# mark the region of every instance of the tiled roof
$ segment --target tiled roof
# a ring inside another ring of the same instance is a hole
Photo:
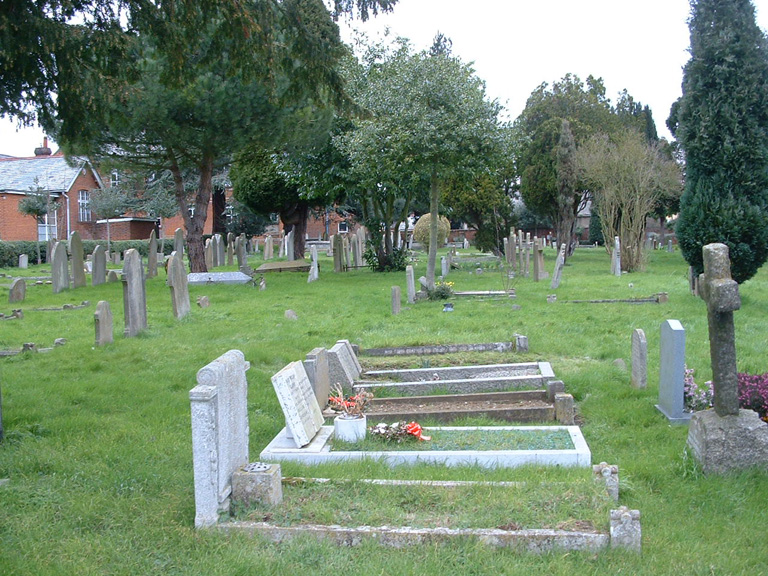
[[[85,166],[87,161],[83,158],[75,157],[68,160],[63,156],[54,155],[47,156],[24,158],[0,158],[0,192],[17,193],[25,193],[40,186],[44,190],[61,193],[68,191],[73,184],[81,169]]]

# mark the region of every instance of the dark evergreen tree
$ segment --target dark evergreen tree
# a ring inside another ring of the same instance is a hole
[[[768,106],[768,47],[765,36],[756,24],[754,8],[749,0],[693,0],[690,26],[691,58],[684,70],[683,95],[673,106],[667,123],[686,155],[686,188],[680,203],[680,214],[676,231],[683,255],[698,274],[703,271],[702,247],[708,243],[721,242],[729,245],[733,278],[740,283],[752,277],[768,257]]]

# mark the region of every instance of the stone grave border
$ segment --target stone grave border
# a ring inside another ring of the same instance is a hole
[[[527,344],[527,337],[521,335],[515,334],[515,340],[507,342],[479,343],[480,344],[455,344],[424,346],[412,346],[377,348],[370,348],[361,350],[360,354],[366,356],[382,356],[433,355],[463,352],[503,352],[528,351]],[[521,344],[523,338],[526,345],[524,351]]]

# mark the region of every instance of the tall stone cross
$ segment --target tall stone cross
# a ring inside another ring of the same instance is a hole
[[[735,340],[733,312],[740,308],[740,299],[737,282],[731,278],[728,246],[719,242],[703,246],[704,273],[699,276],[699,292],[701,297],[707,303],[711,362],[713,374],[714,396],[714,408],[718,416],[738,415],[739,408]]]

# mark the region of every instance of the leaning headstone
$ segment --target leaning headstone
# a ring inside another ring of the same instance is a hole
[[[15,278],[10,287],[9,296],[9,303],[13,303],[20,302],[24,301],[26,294],[26,281],[22,278]]]
[[[635,329],[632,334],[631,343],[631,384],[634,388],[643,389],[647,388],[647,341],[643,329]]]
[[[195,498],[195,526],[199,528],[215,525],[221,513],[229,511],[232,474],[248,463],[249,447],[249,430],[247,404],[247,382],[245,373],[251,367],[240,350],[230,350],[197,372],[197,385],[190,392]]]
[[[94,249],[92,256],[92,286],[100,285],[106,282],[106,255],[105,250],[101,245],[97,245]]]
[[[125,337],[134,337],[147,328],[146,290],[144,272],[140,256],[137,250],[130,249],[125,252],[125,259],[123,267],[123,293],[125,326],[124,333]]]
[[[560,283],[565,260],[565,252],[566,246],[563,242],[557,258],[553,275],[551,283],[551,289],[555,289],[559,287]]]
[[[158,261],[157,257],[158,247],[155,230],[153,229],[150,234],[148,242],[148,254],[147,275],[148,279],[157,276],[157,265]]]
[[[661,324],[660,357],[659,402],[656,406],[668,419],[673,424],[687,423],[692,415],[684,411],[685,346],[685,331],[681,324],[678,320],[668,320]]]
[[[355,380],[359,375],[356,371],[353,362],[350,357],[348,348],[341,342],[337,342],[328,352],[329,374],[332,387],[336,385],[341,385],[344,390],[350,390]]]
[[[289,364],[271,378],[271,380],[286,420],[287,427],[294,440],[296,447],[300,448],[310,443],[325,422],[319,405],[302,362],[297,361]]]
[[[107,301],[99,301],[94,314],[95,334],[95,346],[100,346],[113,343],[113,318],[110,306]]]
[[[53,247],[52,252],[52,287],[54,295],[62,291],[69,289],[69,280],[68,261],[65,244],[62,242],[56,242]]]
[[[406,268],[407,297],[407,302],[412,305],[415,301],[416,296],[415,281],[414,270],[412,265],[407,265]]]
[[[308,353],[304,362],[304,367],[313,389],[319,405],[322,409],[327,405],[330,392],[330,378],[327,351],[325,348],[319,347]]]
[[[69,250],[71,257],[71,261],[73,281],[73,288],[77,288],[86,286],[86,279],[84,263],[84,256],[82,240],[78,231],[74,231],[70,237],[69,244]]]
[[[310,248],[311,262],[308,278],[308,283],[314,282],[319,279],[318,257],[316,245],[312,245]]]
[[[401,290],[400,286],[392,286],[391,291],[391,296],[392,314],[395,315],[399,314],[401,309]]]
[[[18,267],[21,269],[27,269],[28,267],[28,255],[26,254],[20,254],[19,257],[18,263]]]
[[[173,251],[168,264],[168,269],[166,282],[170,289],[172,303],[172,307],[175,318],[180,319],[188,315],[191,309],[188,285],[188,279],[183,260],[183,255]]]
[[[174,233],[174,251],[180,254],[184,255],[184,237],[182,228],[177,228]]]

